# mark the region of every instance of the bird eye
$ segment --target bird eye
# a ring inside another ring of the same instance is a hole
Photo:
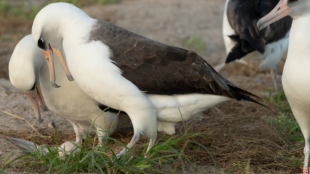
[[[38,41],[38,47],[44,50],[46,50],[45,45],[45,43],[43,39],[41,37]]]

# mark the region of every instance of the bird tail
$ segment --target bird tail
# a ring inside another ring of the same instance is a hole
[[[264,107],[268,107],[263,104],[257,101],[250,97],[254,97],[258,99],[262,100],[261,98],[249,92],[237,87],[233,86],[230,86],[229,84],[229,86],[233,91],[239,95],[239,100],[244,100],[252,102],[260,105]]]

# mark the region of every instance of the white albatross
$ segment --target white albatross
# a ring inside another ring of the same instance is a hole
[[[48,63],[53,59],[50,53],[54,50],[61,53],[62,43],[67,59],[68,67],[79,87],[93,99],[107,106],[126,112],[130,118],[134,129],[134,135],[127,147],[130,148],[140,140],[140,135],[144,135],[151,139],[147,151],[153,146],[157,136],[157,120],[171,122],[182,121],[178,107],[183,115],[184,120],[188,120],[193,115],[220,103],[234,99],[257,102],[249,97],[254,95],[237,87],[217,73],[206,61],[194,52],[166,45],[146,38],[105,21],[93,19],[80,9],[71,4],[65,3],[53,3],[43,8],[36,16],[32,28],[32,37],[37,46],[46,53],[45,57]],[[53,70],[50,66],[50,74],[53,74]],[[119,154],[125,154],[125,148]],[[62,60],[62,55],[57,57]],[[52,84],[55,79],[51,79]]]
[[[271,69],[271,76],[276,90],[279,91],[277,79],[277,65],[283,55],[288,48],[290,28],[292,21],[291,17],[286,17],[271,25],[262,31],[259,31],[256,25],[257,21],[277,5],[278,0],[233,0],[226,0],[223,18],[223,36],[227,54],[226,61],[221,64],[216,66],[215,69],[219,71],[228,63],[234,61],[245,64],[248,64],[244,59],[261,60],[259,67],[259,69]]]
[[[93,120],[95,125],[98,129],[99,139],[104,139],[105,136],[114,132],[117,127],[130,122],[129,118],[126,114],[122,113],[119,114],[106,111],[100,115],[103,109],[107,108],[91,98],[80,89],[76,82],[71,82],[66,79],[61,63],[56,59],[54,63],[54,67],[56,71],[58,82],[61,86],[61,88],[55,88],[51,86],[49,79],[49,73],[48,66],[39,48],[33,43],[32,36],[28,35],[23,38],[16,46],[9,62],[9,77],[12,84],[17,88],[25,92],[32,104],[37,118],[41,123],[43,120],[40,113],[39,102],[45,107],[62,117],[68,120],[72,125],[76,134],[76,139],[75,144],[80,145],[91,124]],[[66,146],[66,151],[70,151],[74,147],[72,143],[67,142],[59,147],[63,147]],[[25,141],[17,139],[11,139],[14,141],[20,146],[24,148],[22,145]],[[27,145],[33,148],[35,148],[32,142],[28,142]]]
[[[267,15],[258,21],[258,28],[263,29],[272,23],[288,15],[289,15],[293,18],[292,29],[291,27],[289,46],[287,59],[285,63],[282,79],[283,87],[285,94],[288,100],[294,115],[302,131],[305,141],[304,153],[305,155],[303,171],[304,174],[309,174],[309,156],[310,148],[309,144],[310,136],[310,88],[310,36],[309,32],[310,30],[310,0],[280,0],[277,6]]]

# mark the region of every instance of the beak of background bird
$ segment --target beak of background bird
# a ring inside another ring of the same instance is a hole
[[[41,115],[39,105],[39,101],[40,103],[43,107],[44,110],[47,110],[47,107],[43,98],[40,86],[39,85],[35,85],[35,89],[33,91],[25,93],[25,94],[31,102],[32,105],[35,112],[36,117],[37,119],[40,123],[44,121],[43,120],[41,117]]]
[[[276,6],[272,11],[262,18],[257,22],[257,27],[261,30],[265,28],[271,24],[283,18],[289,14],[289,8],[286,3],[285,0],[280,0],[278,4]]]

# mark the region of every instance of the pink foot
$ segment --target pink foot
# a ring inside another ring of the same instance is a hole
[[[149,153],[144,157],[148,157],[150,154]],[[307,172],[307,174],[308,174],[308,173]]]

